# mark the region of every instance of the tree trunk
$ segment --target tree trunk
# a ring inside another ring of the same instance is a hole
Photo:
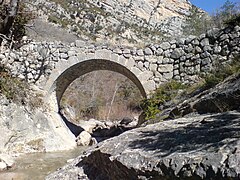
[[[17,14],[20,1],[21,0],[11,0],[7,10],[7,15],[5,19],[3,19],[2,23],[0,25],[0,33],[7,36],[8,35],[9,35],[11,27],[12,27],[14,20],[14,19]],[[2,40],[1,38],[0,41],[0,45],[2,41]],[[2,1],[4,0],[0,1],[2,3],[5,1]]]
[[[115,88],[115,90],[113,94],[112,99],[110,104],[109,109],[106,120],[108,121],[109,119],[112,108],[115,98],[117,92],[119,88],[118,83],[116,83]]]

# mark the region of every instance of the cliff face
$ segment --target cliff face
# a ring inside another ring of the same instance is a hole
[[[60,25],[69,31],[86,40],[102,42],[128,44],[144,44],[152,42],[158,42],[167,37],[174,37],[182,35],[182,24],[184,23],[184,19],[190,14],[190,10],[192,6],[187,0],[149,0],[145,1],[141,0],[102,0],[68,1],[46,0],[31,1],[31,9],[35,9],[41,17],[43,17],[49,22]],[[38,27],[37,31],[41,31],[41,27]]]
[[[103,3],[106,7],[109,6],[113,9],[117,11],[121,9],[125,9],[125,13],[134,16],[144,19],[149,23],[154,25],[160,23],[164,20],[168,18],[174,17],[178,17],[183,18],[184,16],[189,14],[189,9],[191,8],[191,4],[186,0],[145,0],[147,1],[141,0],[135,0],[137,1],[129,0],[102,0],[101,3]]]

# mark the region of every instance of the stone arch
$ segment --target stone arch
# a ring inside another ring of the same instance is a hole
[[[89,60],[81,62],[72,66],[65,71],[57,78],[56,83],[56,89],[55,89],[58,102],[59,102],[63,94],[68,86],[77,78],[87,73],[98,70],[107,70],[117,72],[129,78],[138,88],[143,96],[145,97],[146,95],[145,91],[141,83],[133,73],[125,67],[115,62],[109,61],[110,60],[95,59],[91,59],[93,60]]]
[[[59,107],[60,101],[65,91],[70,84],[76,79],[81,76],[90,72],[96,71],[99,70],[107,70],[116,72],[121,74],[127,77],[128,78],[137,86],[141,93],[143,97],[147,96],[144,86],[135,73],[120,63],[104,59],[90,59],[78,62],[74,61],[74,63],[70,63],[62,62],[58,65],[61,70],[57,68],[55,68],[55,72],[52,73],[47,84],[48,94],[48,95],[47,99],[50,95],[55,101],[55,108],[54,106],[55,111],[59,111]]]
[[[56,125],[56,127],[63,127],[68,128],[76,137],[83,129],[70,122],[65,118],[61,112],[60,107],[60,101],[64,93],[67,88],[74,80],[83,75],[97,70],[108,70],[120,73],[128,78],[137,86],[141,93],[143,97],[147,97],[147,92],[137,74],[131,71],[134,65],[130,66],[125,66],[123,62],[127,61],[113,61],[107,60],[103,58],[98,58],[100,59],[94,58],[84,59],[80,60],[80,59],[76,57],[63,62],[62,60],[57,63],[55,68],[52,72],[45,86],[45,91],[47,91],[47,95],[45,97],[45,101],[48,105],[49,109],[56,119],[58,119],[61,125]],[[64,123],[62,123],[65,122],[65,126]]]

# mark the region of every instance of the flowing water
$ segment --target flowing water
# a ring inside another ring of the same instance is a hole
[[[0,173],[0,180],[42,180],[49,174],[53,172],[57,169],[61,167],[66,164],[69,159],[72,159],[80,155],[86,148],[80,147],[82,148],[77,148],[73,150],[59,152],[45,153],[37,153],[27,154],[20,156],[16,159],[16,164],[15,168],[9,170],[4,172]]]

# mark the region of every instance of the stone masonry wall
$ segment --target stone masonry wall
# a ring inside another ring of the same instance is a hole
[[[115,58],[117,63],[119,63],[126,67],[137,76],[140,82],[148,82],[148,90],[153,90],[158,87],[161,83],[168,81],[172,79],[179,80],[188,83],[194,82],[197,78],[199,73],[209,71],[217,64],[224,64],[229,62],[234,57],[238,56],[240,51],[240,26],[236,26],[233,28],[227,28],[222,30],[214,29],[209,31],[205,34],[202,34],[200,37],[190,36],[186,39],[181,39],[177,41],[163,42],[161,44],[151,45],[142,49],[123,47],[112,47],[101,45],[88,44],[87,42],[77,40],[76,42],[69,45],[64,44],[60,42],[36,42],[25,40],[27,44],[23,46],[18,50],[12,50],[2,47],[0,54],[0,63],[6,66],[10,71],[12,75],[36,84],[42,87],[54,69],[59,68],[59,63],[63,62],[65,64],[72,59],[76,61],[83,56],[87,57],[92,54],[96,56],[89,56],[91,58],[93,57],[102,59]],[[112,56],[105,56],[105,53],[110,53]]]

